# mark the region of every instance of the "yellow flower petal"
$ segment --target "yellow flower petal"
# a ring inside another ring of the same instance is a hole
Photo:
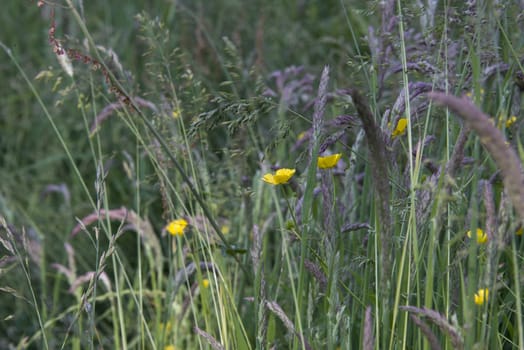
[[[283,169],[279,169],[273,174],[268,173],[263,176],[262,180],[270,184],[275,185],[284,184],[288,182],[295,173],[296,171],[297,170],[293,169],[281,168]]]
[[[221,227],[221,231],[224,235],[229,233],[230,231],[230,226],[225,224],[226,225],[222,225]]]
[[[478,228],[477,227],[476,234],[477,244],[483,244],[487,242],[488,241],[488,237],[487,235],[482,229]],[[468,230],[467,235],[470,239],[472,236],[472,235],[471,231],[469,231]]]
[[[278,169],[275,174],[275,178],[278,183],[287,183],[291,177],[295,174],[296,170],[294,169],[288,169],[284,168],[282,169]]]
[[[187,220],[181,219],[171,221],[166,227],[166,230],[172,235],[174,235],[183,236],[184,230],[188,224]]]
[[[306,131],[302,131],[302,132],[298,134],[297,139],[297,141],[299,141],[303,139],[306,135]]]
[[[406,118],[400,118],[397,123],[395,130],[393,130],[392,134],[392,138],[394,138],[396,137],[404,134],[408,123],[408,119]]]
[[[324,169],[333,168],[338,162],[342,155],[343,154],[338,153],[336,154],[322,157],[318,157],[317,162],[318,167],[322,169]]]
[[[506,126],[506,128],[510,128],[512,124],[513,125],[517,120],[517,117],[513,115],[514,116],[512,116],[506,120],[505,124]]]
[[[204,288],[208,288],[210,283],[209,279],[203,279],[202,282],[202,287]]]
[[[164,332],[169,333],[167,334],[171,333],[173,325],[172,325],[171,321],[167,321],[167,323],[160,323],[160,329]]]
[[[277,183],[273,174],[267,173],[269,174],[265,174],[262,179],[265,182],[274,185],[275,185],[279,184]]]
[[[181,110],[177,108],[172,111],[172,115],[173,119],[178,119],[181,115]]]
[[[474,296],[474,300],[475,304],[479,305],[483,305],[484,303],[488,301],[489,291],[487,288],[483,288],[485,289],[480,289],[476,292]]]

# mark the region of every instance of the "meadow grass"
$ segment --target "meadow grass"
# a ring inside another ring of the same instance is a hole
[[[0,18],[5,28],[0,38],[4,82],[0,96],[0,349],[524,349],[523,300],[524,204],[521,131],[521,93],[523,86],[521,5],[516,2],[471,1],[453,5],[437,1],[178,1],[90,2],[65,0],[6,3]]]

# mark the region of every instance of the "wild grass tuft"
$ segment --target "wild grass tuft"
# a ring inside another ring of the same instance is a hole
[[[414,349],[522,349],[524,345],[522,275],[524,216],[522,122],[522,22],[517,14],[524,9],[518,2],[352,1],[245,2],[230,0],[96,2],[64,1],[6,2],[0,16],[4,28],[0,36],[2,84],[0,88],[0,309],[0,349],[14,349]]]

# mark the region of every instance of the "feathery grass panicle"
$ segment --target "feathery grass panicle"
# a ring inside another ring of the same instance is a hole
[[[335,237],[335,229],[334,225],[335,215],[335,209],[336,205],[334,202],[334,188],[333,177],[330,171],[322,171],[320,175],[320,187],[322,195],[323,224],[322,227],[324,228],[325,236],[325,248],[328,249],[327,255],[331,256],[330,250],[333,248]]]
[[[289,333],[294,334],[301,342],[303,347],[307,350],[313,350],[309,344],[305,338],[303,334],[298,333],[295,327],[292,322],[282,309],[279,304],[273,301],[267,301],[266,306],[269,310],[275,314],[283,323]]]
[[[522,165],[515,151],[508,145],[502,132],[493,125],[489,117],[482,113],[468,97],[458,98],[444,93],[432,92],[427,96],[434,101],[440,104],[448,107],[459,116],[464,119],[469,126],[479,135],[481,142],[494,160],[501,171],[506,190],[510,197],[513,205],[521,220],[524,221],[524,176],[522,172]]]
[[[258,225],[254,225],[253,228],[253,242],[250,253],[253,265],[254,272],[257,273],[258,270],[262,268],[261,261],[261,257],[263,245],[263,233],[261,233],[259,228]]]
[[[375,122],[374,117],[368,104],[363,96],[355,88],[349,91],[362,123],[368,143],[369,150],[368,154],[371,161],[371,169],[373,177],[374,191],[378,212],[380,227],[378,227],[381,247],[380,264],[382,271],[381,282],[382,286],[381,290],[385,292],[390,276],[391,266],[392,218],[390,208],[389,165],[390,161],[388,156],[383,133]]]
[[[264,234],[257,225],[253,225],[253,244],[251,250],[251,256],[255,279],[255,290],[258,290],[258,294],[253,300],[259,304],[255,305],[258,317],[257,322],[257,345],[263,348],[267,342],[268,322],[268,311],[265,306],[267,301],[266,290],[266,282],[264,266],[261,260],[263,252],[263,240]]]
[[[12,255],[14,256],[15,255],[15,251],[14,247],[12,243],[10,243],[14,241],[14,236],[4,217],[0,215],[0,242],[4,248],[5,249]],[[6,238],[1,237],[4,233],[5,231]]]
[[[411,319],[424,335],[428,341],[431,347],[431,350],[441,350],[442,348],[440,342],[439,342],[437,337],[433,332],[430,327],[417,316],[413,314],[409,314]]]
[[[344,224],[341,229],[341,232],[348,232],[355,231],[363,229],[371,230],[371,225],[368,223],[346,223],[348,224]]]
[[[314,108],[312,123],[312,138],[310,142],[310,157],[314,156],[313,155],[314,147],[316,147],[320,141],[321,134],[323,129],[324,119],[324,115],[327,99],[327,86],[329,79],[329,66],[325,66],[322,72],[319,85],[317,97],[315,101]],[[311,157],[311,163],[315,162]]]
[[[483,185],[483,193],[484,201],[483,199],[484,206],[486,210],[486,223],[485,227],[487,236],[489,241],[493,241],[495,237],[497,226],[497,220],[495,212],[495,206],[494,201],[493,188],[491,182],[485,180],[481,182]]]
[[[327,278],[322,270],[318,265],[313,262],[309,260],[304,260],[304,264],[307,270],[312,274],[315,279],[319,284],[319,288],[321,292],[325,292],[327,290],[328,282]]]
[[[327,100],[327,87],[329,79],[330,66],[325,66],[321,74],[317,96],[315,100],[312,121],[312,129],[308,152],[309,157],[307,164],[306,187],[303,195],[298,201],[296,210],[300,206],[300,215],[296,216],[300,223],[305,217],[310,221],[313,205],[313,198],[316,187],[316,177],[317,171],[316,162],[323,132],[325,107]],[[301,251],[302,263],[306,257],[306,240],[302,240]],[[301,267],[300,281],[303,282],[303,270]],[[309,229],[307,230],[311,233]]]
[[[471,132],[471,129],[467,126],[463,126],[460,130],[459,134],[456,141],[449,161],[446,166],[446,172],[450,178],[454,178],[457,171],[463,163],[464,157],[464,151],[466,143]]]
[[[363,344],[362,349],[365,350],[373,350],[375,347],[375,340],[373,332],[373,324],[372,307],[368,306],[366,309],[365,313],[363,333]]]
[[[393,51],[391,48],[392,44],[391,38],[391,34],[395,26],[398,22],[397,16],[395,16],[395,0],[388,0],[380,3],[381,23],[380,34],[378,38],[378,43],[375,52],[376,67],[387,67],[388,65],[389,58]],[[379,95],[381,95],[386,72],[386,69],[381,69],[378,73],[378,79]]]
[[[211,347],[215,350],[225,350],[225,347],[216,340],[213,336],[196,326],[193,327],[194,332],[206,340]]]
[[[101,63],[98,59],[84,53],[79,50],[64,47],[60,41],[55,35],[56,31],[55,14],[54,7],[51,10],[51,17],[50,26],[48,32],[48,40],[55,54],[60,57],[65,55],[67,59],[75,60],[82,63],[90,66],[93,71],[101,71],[105,81],[110,86],[109,90],[116,95],[119,100],[130,108],[135,108],[136,106],[131,100],[127,93],[122,88],[118,82],[117,84],[114,76],[105,64]],[[60,58],[60,62],[64,62],[64,58]],[[70,74],[72,77],[72,70]]]
[[[436,311],[425,308],[420,308],[412,306],[400,306],[400,309],[408,312],[413,314],[417,314],[426,317],[450,338],[452,344],[455,349],[460,350],[464,349],[464,341],[462,336],[460,330],[456,329],[445,317]]]
[[[126,105],[120,102],[113,102],[108,105],[102,109],[96,117],[91,126],[90,131],[91,136],[98,131],[104,121],[111,116],[114,111],[117,111],[126,107]],[[137,96],[133,98],[136,105],[140,107],[146,107],[155,113],[158,113],[158,107],[152,102]]]
[[[417,222],[425,222],[432,208],[432,204],[437,199],[437,204],[436,211],[434,215],[434,226],[437,231],[442,227],[442,221],[445,217],[449,203],[452,198],[452,191],[455,183],[454,178],[457,172],[464,163],[464,150],[471,131],[468,126],[463,126],[460,130],[449,160],[444,166],[439,167],[437,171],[431,175],[426,183],[425,189],[418,192],[419,198],[417,202]],[[437,192],[437,186],[442,174],[445,174],[443,188]]]

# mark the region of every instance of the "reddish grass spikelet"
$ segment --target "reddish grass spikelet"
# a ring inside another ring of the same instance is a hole
[[[123,101],[111,103],[102,109],[95,119],[93,123],[90,128],[90,134],[93,135],[99,128],[102,123],[114,113],[112,112],[122,109],[126,104]],[[134,97],[133,102],[137,105],[141,107],[146,107],[153,111],[154,113],[158,113],[158,107],[154,103],[139,97]]]
[[[323,292],[327,291],[328,282],[327,278],[322,270],[318,265],[313,262],[309,260],[305,260],[304,262],[304,266],[315,278],[319,284],[319,289]]]
[[[313,89],[314,76],[306,72],[303,66],[292,66],[282,70],[275,71],[269,75],[269,80],[274,80],[275,84],[275,88],[273,89],[268,87],[263,94],[265,96],[278,97],[283,105],[296,108],[298,106],[302,103],[305,96],[309,98]],[[307,105],[304,109],[308,109]]]
[[[436,336],[431,329],[426,323],[422,321],[422,319],[417,316],[413,314],[409,314],[411,319],[420,330],[421,331],[428,341],[430,345],[432,350],[440,350],[442,349],[441,345]]]
[[[84,229],[87,226],[97,221],[102,217],[106,215],[112,220],[126,220],[127,216],[127,209],[123,207],[119,209],[110,210],[106,211],[105,209],[101,209],[99,213],[93,213],[81,219],[79,223],[74,227],[70,234],[74,236]]]
[[[139,234],[147,250],[151,250],[151,254],[155,257],[157,263],[161,265],[162,253],[161,246],[157,236],[150,222],[147,218],[142,218],[135,212],[124,207],[117,209],[109,210],[101,209],[97,212],[92,213],[79,220],[77,225],[73,229],[70,234],[72,236],[76,236],[80,231],[88,232],[86,227],[107,217],[111,220],[120,222],[122,224],[127,224],[120,230],[120,234],[127,230],[133,230]]]
[[[46,197],[51,193],[59,193],[61,194],[63,198],[65,203],[68,205],[70,204],[71,196],[70,192],[66,184],[64,183],[60,183],[62,184],[53,184],[47,185],[41,193],[40,195],[42,199]]]
[[[412,314],[420,315],[426,317],[439,328],[442,332],[449,336],[454,349],[458,349],[459,350],[464,349],[464,341],[460,332],[456,327],[449,323],[445,316],[442,315],[436,311],[430,309],[424,308],[420,308],[412,306],[400,306],[399,308]]]
[[[78,50],[64,47],[56,37],[56,26],[54,9],[51,9],[51,15],[50,26],[48,32],[48,40],[54,53],[60,56],[65,54],[69,59],[77,61],[89,66],[90,66],[93,71],[101,70],[104,77],[105,81],[109,86],[109,91],[117,96],[118,100],[130,108],[134,109],[134,106],[131,100],[123,90],[114,82],[108,69],[98,60]]]
[[[269,301],[266,303],[266,307],[278,317],[283,323],[289,332],[295,335],[299,338],[302,343],[303,347],[307,350],[311,350],[312,348],[306,340],[303,334],[298,333],[293,323],[285,313],[278,303]]]
[[[195,333],[205,339],[214,350],[223,350],[225,349],[223,345],[218,342],[215,338],[208,333],[196,326],[193,329]]]

